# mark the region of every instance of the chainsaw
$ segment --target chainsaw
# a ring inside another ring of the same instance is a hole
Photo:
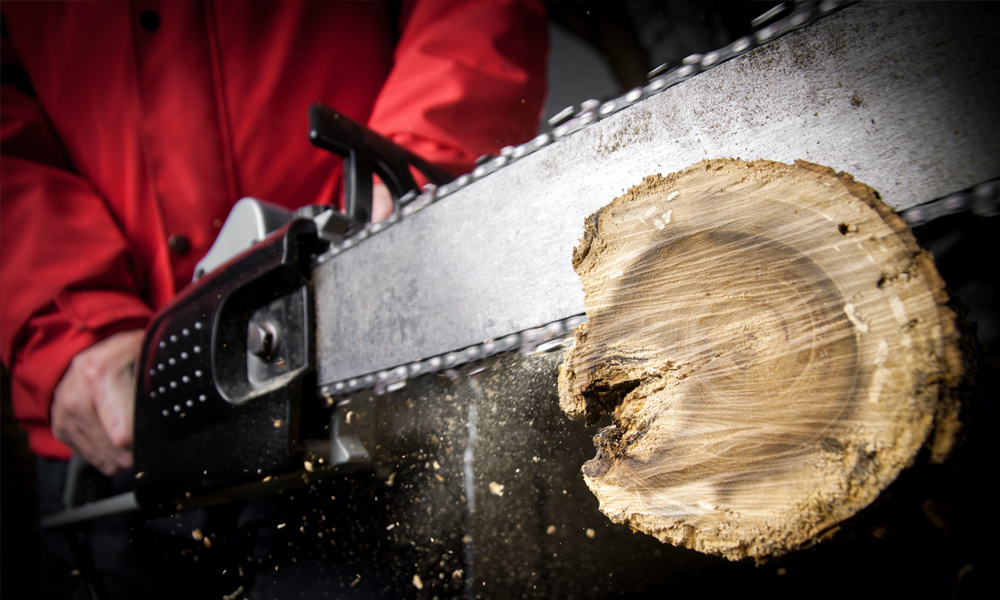
[[[151,320],[135,373],[134,492],[83,503],[69,484],[65,511],[43,519],[43,527],[62,527],[133,509],[161,513],[249,498],[357,471],[374,471],[390,483],[409,453],[420,481],[444,480],[431,453],[398,444],[416,431],[437,440],[436,426],[464,432],[460,463],[449,474],[472,515],[476,497],[502,497],[506,484],[472,460],[488,424],[494,434],[526,418],[554,388],[554,370],[574,328],[585,321],[583,294],[570,260],[587,216],[650,174],[675,172],[703,158],[733,156],[822,163],[850,173],[870,185],[915,228],[958,213],[990,218],[1000,212],[1000,136],[998,36],[991,7],[907,6],[824,1],[783,6],[755,23],[755,33],[713,52],[689,57],[672,69],[654,70],[648,84],[605,102],[590,101],[554,116],[550,132],[480,160],[472,172],[455,179],[329,107],[310,108],[310,140],[344,157],[344,213],[327,206],[309,206],[293,212],[250,198],[238,202],[188,288]],[[370,223],[373,175],[379,176],[393,193],[394,211],[385,221]],[[524,445],[514,452],[519,478],[534,465],[551,465],[559,448],[542,452]],[[587,447],[587,435],[549,418],[561,445]],[[484,397],[504,396],[504,418],[484,414]],[[418,191],[411,168],[430,182]],[[394,416],[417,404],[413,416]],[[582,460],[564,471],[572,478]]]

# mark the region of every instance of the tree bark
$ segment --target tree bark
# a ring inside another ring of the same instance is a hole
[[[773,557],[809,543],[872,502],[925,447],[931,460],[940,461],[948,454],[959,426],[956,388],[964,374],[954,316],[945,305],[948,299],[930,256],[919,249],[905,223],[867,187],[845,174],[802,161],[792,165],[766,161],[708,160],[666,177],[652,176],[590,217],[573,259],[584,288],[588,322],[581,326],[560,370],[560,403],[567,415],[594,423],[610,413],[612,424],[596,435],[597,456],[583,465],[584,478],[608,517],[666,542],[733,559]]]

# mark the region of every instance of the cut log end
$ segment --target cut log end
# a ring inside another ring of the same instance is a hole
[[[803,162],[792,165],[765,161],[709,160],[667,177],[651,176],[588,219],[573,261],[583,284],[588,322],[578,329],[560,372],[560,405],[569,416],[595,422],[609,414],[613,423],[594,438],[598,455],[583,467],[585,480],[610,518],[670,543],[733,559],[773,557],[806,544],[873,501],[926,446],[939,458],[947,454],[958,426],[957,409],[949,394],[963,376],[958,337],[943,285],[929,256],[919,249],[904,222],[867,187],[827,168]]]

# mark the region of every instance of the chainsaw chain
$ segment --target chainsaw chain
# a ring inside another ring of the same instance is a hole
[[[716,51],[688,56],[676,68],[664,65],[650,72],[648,83],[608,101],[587,100],[578,107],[569,106],[549,120],[552,130],[516,147],[509,146],[502,149],[498,156],[481,156],[473,170],[444,185],[427,184],[420,193],[413,191],[399,199],[397,209],[385,220],[367,225],[355,233],[331,245],[328,250],[316,258],[316,264],[322,264],[414,214],[496,171],[586,127],[729,60],[742,55],[783,35],[806,26],[852,4],[856,1],[825,0],[782,3],[752,22],[753,32]],[[476,363],[501,353],[515,351],[528,355],[557,351],[570,346],[574,329],[588,319],[584,313],[451,352],[320,386],[319,393],[328,400],[360,390],[372,389],[379,394],[400,389],[412,378],[433,373],[455,374],[457,368],[472,365],[471,373],[477,372]],[[926,204],[906,209],[900,213],[911,226],[923,225],[942,216],[971,210],[982,217],[999,214],[1000,180],[994,180]]]
[[[899,213],[910,226],[915,228],[925,225],[942,217],[969,212],[981,217],[993,217],[1000,214],[1000,179],[994,179],[929,202],[903,210]]]

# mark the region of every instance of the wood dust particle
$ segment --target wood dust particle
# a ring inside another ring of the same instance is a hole
[[[244,591],[244,588],[241,584],[237,589],[230,594],[223,596],[223,600],[235,600],[242,595]]]

